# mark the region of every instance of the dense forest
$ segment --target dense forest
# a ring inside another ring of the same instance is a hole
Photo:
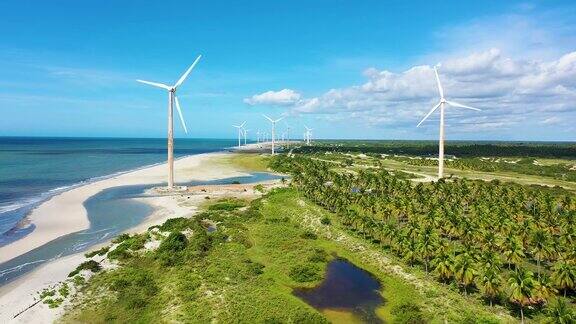
[[[561,297],[574,298],[576,277],[576,201],[570,193],[495,181],[490,182],[459,179],[416,184],[393,175],[384,170],[364,170],[357,173],[350,173],[332,169],[334,164],[298,156],[279,156],[271,162],[274,169],[292,174],[294,186],[307,197],[339,216],[343,224],[359,235],[380,245],[400,258],[408,265],[421,267],[442,282],[457,285],[463,294],[478,294],[490,305],[497,303],[510,307],[523,321],[525,312],[533,313],[556,312],[560,309],[569,309],[569,300]],[[532,149],[515,147],[505,155],[526,155]],[[566,147],[560,154],[574,154],[574,147]],[[500,148],[483,145],[485,153],[490,148],[502,152]],[[303,151],[323,149],[315,146],[302,148]],[[460,149],[464,152],[471,147],[465,146]]]
[[[576,159],[576,144],[572,143],[521,143],[513,142],[491,143],[465,142],[452,142],[448,141],[446,144],[446,153],[460,157],[508,157],[512,156],[521,157],[537,157],[560,158]],[[425,156],[433,156],[438,154],[438,142],[423,141],[316,141],[313,146],[303,146],[296,149],[296,152],[303,153],[315,153],[332,152],[349,153],[382,154],[399,154]]]

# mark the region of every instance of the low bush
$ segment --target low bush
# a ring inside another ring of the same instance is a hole
[[[326,262],[328,259],[328,253],[322,249],[317,249],[319,248],[315,249],[312,255],[308,258],[308,261],[313,262]]]
[[[289,273],[290,278],[297,282],[311,282],[320,280],[322,277],[320,273],[320,269],[316,265],[312,264],[303,264],[301,265],[297,265],[292,267]]]
[[[327,217],[323,217],[321,220],[321,224],[325,225],[329,225],[331,224],[331,220]]]
[[[93,260],[89,260],[82,263],[73,271],[69,273],[68,277],[73,277],[77,275],[80,271],[85,270],[89,270],[94,273],[98,272],[102,269],[101,265],[97,262]]]
[[[102,256],[106,254],[110,250],[110,246],[105,246],[98,250],[92,251],[85,254],[86,259],[87,258],[91,258],[97,255]]]
[[[394,323],[413,324],[423,324],[427,322],[419,306],[411,302],[405,302],[394,307],[391,312],[394,317]]]
[[[301,238],[306,239],[316,240],[317,239],[317,235],[314,233],[310,231],[306,231],[300,235]]]
[[[230,211],[246,206],[246,204],[244,201],[237,199],[223,199],[225,200],[220,200],[214,204],[209,206],[207,210],[216,211],[216,210],[223,211]]]

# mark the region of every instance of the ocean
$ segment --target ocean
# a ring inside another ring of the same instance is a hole
[[[128,171],[164,162],[166,158],[165,139],[23,138],[0,138],[0,247],[15,240],[23,239],[34,230],[34,225],[25,223],[25,216],[34,208],[51,197],[66,190]],[[146,190],[163,183],[152,183],[144,185],[125,185],[106,189],[87,199],[84,204],[90,224],[88,229],[63,236],[10,260],[0,264],[0,286],[4,285],[48,262],[68,255],[85,251],[94,245],[104,243],[140,223],[152,213],[153,209],[148,205],[132,198],[147,196]],[[175,143],[175,158],[191,155],[225,150],[235,145],[236,140],[192,139],[178,139]],[[177,183],[181,185],[218,184],[238,182],[243,183],[251,183],[282,178],[278,175],[258,172],[244,176],[207,181],[196,181]]]
[[[34,229],[32,224],[22,224],[21,222],[32,209],[51,197],[73,187],[131,170],[163,162],[166,160],[166,139],[87,138],[62,138],[0,137],[0,246],[29,233]],[[175,157],[218,151],[235,145],[235,140],[201,139],[175,139]]]

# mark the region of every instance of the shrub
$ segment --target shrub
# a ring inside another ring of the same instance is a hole
[[[102,256],[106,254],[110,249],[110,246],[105,246],[98,250],[92,251],[85,254],[86,259],[87,258],[91,258],[97,255]]]
[[[187,218],[179,217],[180,218],[175,218],[169,219],[162,224],[159,228],[161,231],[168,232],[180,232],[191,227],[191,219]]]
[[[65,283],[63,283],[61,287],[60,287],[58,291],[61,296],[63,297],[67,297],[69,294],[69,288],[67,284]]]
[[[77,275],[80,271],[85,270],[89,270],[94,273],[98,272],[102,269],[101,265],[97,262],[93,260],[89,260],[82,263],[73,271],[69,273],[68,277],[73,277]]]
[[[310,231],[306,231],[300,235],[301,238],[306,239],[316,240],[317,239],[317,235],[314,233]]]
[[[423,313],[421,311],[419,306],[411,302],[405,302],[405,303],[398,305],[393,308],[391,312],[394,316],[394,323],[416,324],[425,323],[427,322],[424,317]]]
[[[313,262],[325,262],[328,260],[328,256],[327,252],[322,249],[314,249],[314,253],[308,258],[308,261]]]
[[[321,224],[325,225],[329,225],[331,224],[331,220],[327,217],[326,216],[321,219]]]
[[[302,265],[297,265],[292,267],[289,273],[290,278],[297,282],[310,282],[319,280],[323,277],[320,274],[320,269],[316,266],[312,264],[304,264]]]
[[[218,201],[214,204],[209,206],[208,209],[209,210],[213,211],[218,210],[227,211],[231,211],[241,207],[243,207],[247,204],[244,201],[236,199],[226,199]]]
[[[188,241],[185,235],[179,232],[171,232],[167,238],[163,240],[159,247],[157,251],[159,253],[174,252],[178,252],[183,250],[186,246]]]
[[[150,299],[157,293],[158,289],[153,275],[147,270],[140,268],[137,269],[128,267],[126,268],[121,268],[113,273],[111,280],[110,289],[118,293],[117,302],[123,305],[126,309],[141,308],[147,305]]]
[[[263,193],[264,193],[265,190],[263,185],[262,184],[258,184],[254,186],[253,189],[258,192]]]
[[[124,233],[120,235],[112,240],[112,244],[113,243],[117,244],[122,242],[127,239],[130,238],[130,235],[126,233]]]

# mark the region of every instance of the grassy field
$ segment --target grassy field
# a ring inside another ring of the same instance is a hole
[[[248,153],[236,153],[232,154],[229,154],[222,157],[214,162],[221,165],[226,166],[234,166],[235,168],[249,172],[262,172],[268,170],[268,162],[269,158],[265,155],[254,154]]]
[[[313,287],[322,279],[327,262],[336,256],[341,257],[370,272],[382,282],[385,304],[376,312],[386,323],[394,320],[393,310],[406,303],[418,305],[425,317],[439,323],[445,320],[463,322],[473,318],[498,319],[490,312],[500,312],[497,308],[489,310],[477,300],[467,298],[426,278],[424,274],[405,272],[398,263],[386,256],[378,247],[346,233],[329,213],[302,198],[294,189],[280,189],[253,203],[248,211],[213,209],[199,216],[218,223],[218,230],[208,235],[208,245],[205,252],[199,255],[193,234],[188,240],[187,247],[182,251],[178,262],[166,266],[160,251],[144,251],[134,252],[121,260],[121,268],[97,274],[83,289],[84,298],[78,299],[75,309],[66,315],[63,322],[167,322],[172,321],[195,322],[231,322],[262,323],[266,322],[321,323],[327,318],[334,323],[351,321],[355,317],[348,312],[328,311],[322,315],[291,294],[294,287]],[[311,270],[307,277],[299,277],[293,274],[304,268]],[[332,220],[332,225],[323,225],[321,220],[326,218]],[[510,320],[505,314],[499,319],[506,322]],[[191,226],[177,228],[185,233]],[[304,234],[316,232],[317,238]]]
[[[502,306],[489,307],[480,297],[461,294],[456,286],[444,285],[418,267],[412,268],[340,223],[339,218],[308,200],[294,188],[276,189],[254,202],[211,202],[204,206],[205,212],[176,226],[169,224],[162,227],[160,234],[143,234],[130,240],[140,242],[161,236],[163,242],[158,250],[144,250],[139,246],[121,255],[119,268],[98,273],[81,288],[82,294],[63,318],[62,322],[171,322],[320,323],[329,321],[335,323],[353,323],[358,321],[354,314],[339,310],[325,310],[320,312],[291,294],[295,288],[316,286],[323,279],[326,266],[335,257],[343,258],[374,275],[382,284],[381,294],[386,302],[376,312],[384,322],[402,322],[402,313],[397,310],[407,305],[414,306],[418,315],[433,323],[517,323]],[[238,166],[247,171],[267,171],[268,157],[255,154],[235,154],[224,157],[216,163]],[[556,180],[529,176],[496,174],[448,169],[447,174],[453,173],[457,176],[531,183]],[[434,176],[436,167],[407,165],[393,160],[379,160],[383,167]],[[183,237],[181,247],[175,250],[161,248],[170,237]],[[353,169],[376,165],[368,158],[354,158]],[[206,233],[203,219],[218,224],[216,232]],[[337,157],[335,167],[347,169]]]

